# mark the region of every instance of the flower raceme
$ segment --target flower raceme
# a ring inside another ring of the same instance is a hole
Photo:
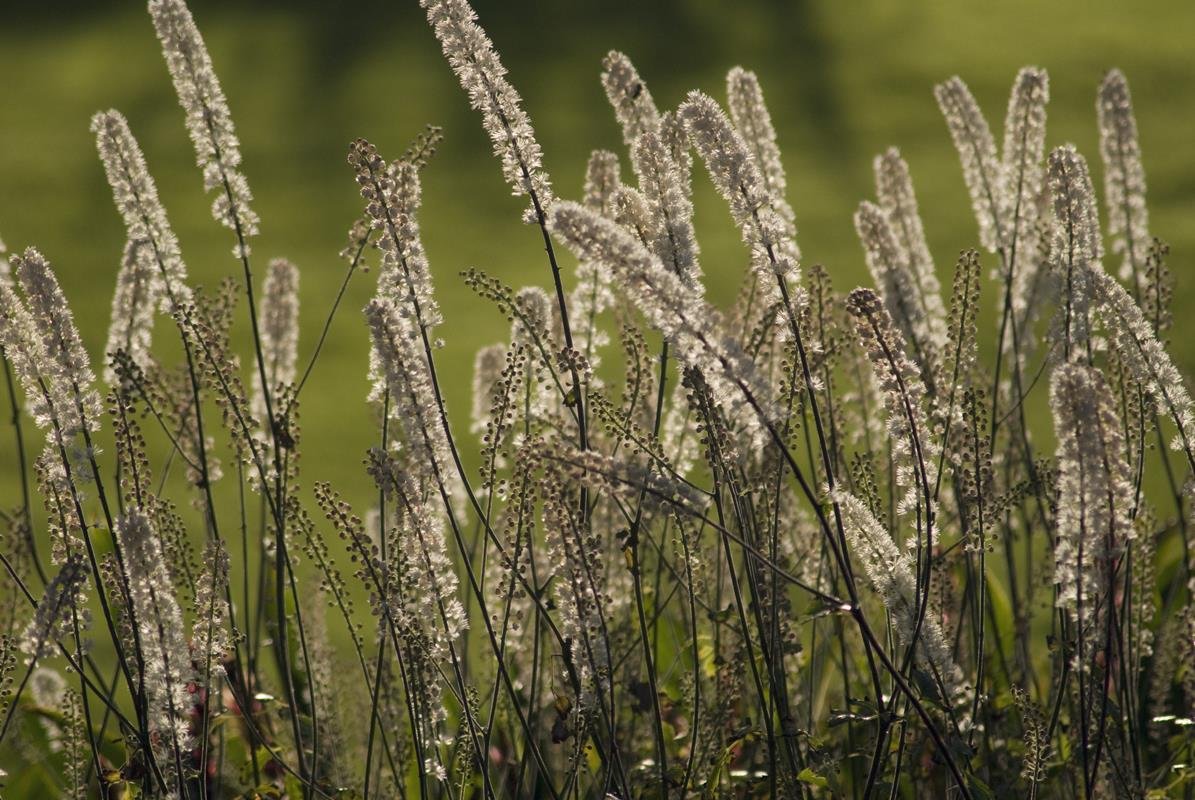
[[[731,214],[741,231],[744,243],[751,249],[753,267],[769,288],[778,277],[794,281],[798,278],[798,253],[790,231],[792,226],[776,210],[771,193],[747,144],[715,100],[704,93],[694,90],[680,107],[679,115],[694,147],[705,162],[712,181],[729,206]]]
[[[1110,604],[1114,602],[1116,569],[1124,548],[1135,535],[1132,519],[1135,492],[1129,466],[1125,461],[1122,429],[1108,384],[1098,369],[1075,363],[1059,364],[1051,378],[1050,399],[1058,440],[1059,487],[1058,538],[1055,547],[1054,582],[1059,586],[1056,603],[1074,616],[1081,636],[1089,648],[1102,640]]]
[[[233,253],[240,258],[248,255],[247,239],[258,232],[259,219],[250,206],[252,196],[246,179],[240,171],[241,159],[240,143],[235,131],[227,101],[214,69],[204,41],[184,0],[150,0],[149,11],[181,106],[185,114],[186,124],[207,191],[218,191],[212,205],[212,218],[237,233],[238,243]]]
[[[476,22],[476,15],[465,0],[421,0],[421,5],[450,65],[456,74],[474,109],[482,114],[483,125],[491,140],[494,152],[501,162],[504,177],[515,196],[528,196],[532,203],[527,213],[534,219],[550,207],[553,197],[550,179],[542,163],[542,152],[519,94],[506,77],[506,70],[486,33]]]
[[[261,304],[261,336],[266,378],[270,383],[271,396],[275,396],[281,388],[289,386],[295,379],[299,326],[299,269],[288,260],[279,258],[269,261]],[[261,421],[268,418],[260,377],[254,372],[254,387],[250,408],[254,417]]]
[[[450,473],[451,449],[440,421],[437,402],[424,353],[419,344],[419,334],[413,329],[409,317],[405,317],[392,301],[378,297],[367,305],[365,313],[385,387],[388,392],[394,418],[401,421],[403,445],[414,453],[414,463],[433,470],[442,482]]]
[[[770,395],[759,375],[738,343],[721,331],[719,315],[622,227],[574,203],[561,201],[551,216],[551,229],[582,258],[607,264],[621,288],[649,322],[674,343],[686,364],[700,370],[723,391],[725,399],[734,401],[741,390],[757,413],[765,417],[771,413]]]
[[[94,374],[70,309],[50,265],[36,248],[28,248],[22,255],[11,258],[17,280],[15,286],[0,285],[0,338],[29,399],[31,412],[40,427],[51,431],[53,438],[66,448],[77,432],[98,430],[101,416],[100,398],[94,387]]]
[[[1150,239],[1145,174],[1142,162],[1136,122],[1127,80],[1120,70],[1114,69],[1109,71],[1100,87],[1097,103],[1101,154],[1104,165],[1104,185],[1109,231],[1112,241],[1112,251],[1124,257],[1118,274],[1121,280],[1132,281],[1134,290],[1139,294]]]
[[[187,269],[182,257],[177,239],[171,227],[140,147],[130,130],[127,120],[118,111],[110,110],[93,116],[91,128],[96,137],[96,145],[115,202],[125,224],[129,247],[138,246],[138,265],[146,261],[154,268],[141,278],[142,267],[129,275],[129,279],[139,279],[145,286],[139,291],[140,301],[151,308],[157,303],[168,313],[192,300],[187,283]],[[124,282],[118,279],[118,295]]]

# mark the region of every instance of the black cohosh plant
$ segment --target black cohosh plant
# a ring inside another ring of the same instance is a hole
[[[594,151],[579,202],[558,198],[521,100],[466,0],[422,0],[432,29],[491,139],[505,178],[546,252],[546,287],[515,288],[474,269],[463,280],[510,322],[510,337],[477,353],[469,424],[449,419],[437,362],[442,318],[420,234],[421,182],[440,135],[431,127],[393,162],[359,138],[347,154],[365,209],[350,231],[343,280],[315,345],[299,357],[298,268],[275,258],[258,281],[250,245],[258,225],[229,108],[184,0],[148,2],[217,221],[232,231],[235,273],[214,292],[194,288],[148,167],[126,119],[116,110],[96,114],[91,130],[127,236],[98,380],[50,262],[34,247],[0,262],[0,344],[13,419],[27,413],[45,437],[41,455],[14,425],[21,494],[1,510],[0,744],[7,792],[53,790],[70,797],[518,798],[847,797],[1190,797],[1195,664],[1190,546],[1195,429],[1191,397],[1164,344],[1172,323],[1166,247],[1149,233],[1144,175],[1126,78],[1113,69],[1097,91],[1107,240],[1115,274],[1105,268],[1105,235],[1087,162],[1070,144],[1046,150],[1047,73],[1025,67],[1012,87],[1001,148],[965,84],[955,77],[935,88],[978,222],[978,247],[960,254],[944,299],[907,165],[894,147],[875,158],[876,199],[862,201],[854,220],[875,288],[834,289],[828,267],[804,265],[775,132],[756,75],[737,67],[727,75],[727,110],[702,91],[662,112],[626,55],[610,52],[600,75],[626,143],[630,175],[616,153]],[[300,469],[299,402],[332,324],[357,324],[367,339],[377,437],[359,473],[305,486]],[[702,259],[693,222],[692,181],[702,168],[725,200],[748,253],[742,292],[727,311],[704,296]],[[337,314],[346,286],[377,253],[377,289],[359,324]],[[243,365],[229,333],[243,303],[254,350]],[[1024,410],[1032,393],[1048,393],[1053,429]],[[177,364],[162,363],[160,316],[178,337]],[[373,507],[352,508],[343,490],[372,480]],[[976,321],[982,303],[995,305],[999,327],[982,332]],[[165,463],[150,463],[147,434],[170,444]],[[216,483],[234,484],[235,508],[215,502]],[[165,478],[175,468],[187,478],[177,498]],[[93,441],[101,429],[116,443],[108,456]],[[991,333],[991,364],[976,354]]]

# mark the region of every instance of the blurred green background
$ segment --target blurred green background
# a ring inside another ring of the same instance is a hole
[[[975,243],[975,227],[953,149],[932,97],[932,84],[956,73],[968,82],[998,133],[1016,68],[1032,62],[1050,70],[1049,146],[1072,140],[1089,157],[1100,185],[1094,103],[1096,88],[1106,68],[1121,66],[1132,84],[1149,184],[1152,230],[1173,244],[1171,266],[1178,279],[1176,353],[1182,366],[1195,368],[1195,329],[1183,314],[1195,299],[1189,275],[1195,232],[1195,2],[1165,2],[827,2],[568,0],[478,0],[476,7],[527,103],[559,194],[578,195],[587,153],[594,147],[618,148],[621,140],[598,80],[601,58],[612,47],[630,54],[662,106],[674,107],[693,86],[723,97],[726,69],[740,63],[759,72],[779,134],[806,259],[827,264],[839,289],[864,281],[865,269],[850,217],[859,200],[871,195],[871,156],[897,144],[911,165],[930,241],[946,286],[956,251]],[[415,0],[346,3],[245,0],[195,0],[192,5],[230,102],[262,226],[253,248],[259,274],[269,256],[287,255],[302,268],[302,364],[306,360],[344,270],[336,255],[361,204],[344,156],[352,137],[367,136],[392,158],[429,122],[445,127],[445,143],[425,174],[424,232],[444,314],[442,364],[457,429],[465,431],[472,355],[479,346],[505,337],[506,322],[462,285],[458,271],[476,265],[516,285],[550,280],[537,231],[519,223],[523,202],[509,196],[479,123],[446,64]],[[126,114],[147,155],[195,282],[209,286],[240,271],[230,254],[231,235],[212,221],[170,82],[142,2],[6,4],[0,40],[0,233],[12,250],[36,243],[55,264],[94,356],[100,357],[123,236],[87,127],[92,112],[114,106]],[[363,503],[368,493],[360,458],[375,436],[373,413],[365,406],[366,332],[358,311],[372,292],[372,275],[355,277],[304,399],[304,484],[330,478]],[[745,255],[722,204],[698,169],[697,217],[711,297],[725,303],[742,277]],[[0,459],[0,505],[15,505],[12,458]],[[9,453],[12,431],[4,430],[0,450]],[[160,319],[158,340],[175,338]]]

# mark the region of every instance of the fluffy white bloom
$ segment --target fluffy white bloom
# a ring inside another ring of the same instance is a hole
[[[25,407],[37,426],[55,437],[59,444],[66,446],[70,438],[79,428],[78,416],[73,412],[69,394],[62,394],[62,387],[54,381],[55,373],[51,370],[43,374],[43,369],[52,368],[35,321],[11,283],[0,283],[0,345],[20,382],[26,398]]]
[[[652,222],[650,231],[652,248],[659,259],[674,272],[691,291],[701,292],[699,250],[693,226],[693,207],[684,189],[680,172],[677,168],[667,145],[656,130],[643,131],[632,148],[640,175],[640,189],[647,202]]]
[[[738,394],[748,395],[765,415],[772,413],[769,393],[750,359],[737,342],[723,333],[720,315],[697,294],[691,291],[626,229],[574,203],[560,201],[551,217],[552,230],[581,257],[607,264],[629,300],[635,304],[651,325],[675,345],[679,357],[686,365],[699,369],[724,400],[731,403],[742,402]]]
[[[1001,246],[1000,222],[1002,203],[1003,174],[991,131],[974,98],[963,81],[956,76],[936,86],[934,92],[957,150],[979,228],[980,241],[985,249],[994,252]]]
[[[191,302],[191,293],[187,283],[187,271],[178,243],[159,198],[156,185],[147,167],[144,156],[125,119],[118,111],[99,112],[92,118],[91,129],[96,137],[96,145],[118,210],[124,222],[128,241],[143,243],[148,250],[139,256],[152,259],[155,268],[156,282],[146,284],[146,301],[151,304],[160,303],[162,311],[170,314],[177,307]]]
[[[295,379],[298,336],[299,299],[298,295],[299,273],[297,267],[287,260],[279,258],[270,261],[264,283],[260,314],[260,333],[265,372],[272,397],[279,387],[290,385]],[[251,413],[259,420],[267,419],[266,406],[259,373],[255,371]]]
[[[839,506],[852,559],[861,565],[871,584],[889,612],[897,641],[905,647],[910,643],[917,625],[919,601],[913,559],[899,547],[862,501],[847,492],[837,492],[835,498]],[[925,668],[942,688],[944,696],[955,709],[961,711],[967,704],[970,692],[964,681],[962,671],[954,661],[950,644],[932,611],[927,609],[918,634],[916,653]]]
[[[471,417],[470,433],[481,434],[487,430],[492,398],[496,385],[502,378],[503,371],[506,366],[506,346],[501,344],[494,344],[479,349],[475,355],[473,373]]]
[[[1059,364],[1051,378],[1050,399],[1058,445],[1059,492],[1054,582],[1059,586],[1056,605],[1074,612],[1082,638],[1095,644],[1103,635],[1103,623],[1113,598],[1114,559],[1135,531],[1130,515],[1136,501],[1130,471],[1125,459],[1122,430],[1107,383],[1099,370],[1076,363]]]
[[[403,447],[416,454],[420,466],[433,468],[441,480],[448,480],[452,453],[439,417],[439,409],[426,359],[419,343],[419,334],[413,330],[409,319],[402,316],[392,301],[377,297],[366,306],[365,313],[370,327],[372,344],[378,356],[381,372],[389,392],[392,418],[397,422],[396,440],[400,440]]]
[[[583,201],[586,207],[608,216],[612,216],[614,196],[621,183],[620,167],[617,154],[604,150],[593,150],[587,163],[583,194]]]
[[[1195,453],[1195,415],[1185,381],[1139,308],[1127,291],[1110,275],[1101,270],[1093,273],[1092,280],[1098,315],[1115,348],[1136,379],[1146,390],[1159,413],[1170,417],[1179,430],[1171,444],[1172,449],[1186,452],[1190,460]]]
[[[378,243],[383,255],[382,269],[378,281],[378,295],[395,303],[402,314],[413,317],[419,325],[429,330],[443,320],[435,298],[428,264],[416,215],[421,205],[422,191],[417,166],[400,160],[388,165],[381,157],[375,146],[361,138],[351,143],[348,160],[355,172],[361,195],[366,202],[365,210],[372,227],[381,233]]]
[[[403,602],[399,613],[404,622],[423,630],[433,663],[441,663],[450,657],[450,648],[468,626],[466,615],[458,597],[458,580],[453,563],[447,554],[443,516],[428,503],[418,500],[419,494],[412,483],[403,490],[409,501],[397,524],[398,553],[401,564]]]
[[[353,167],[371,226],[382,233],[378,243],[383,255],[382,268],[378,280],[377,297],[391,303],[399,315],[410,319],[414,327],[429,331],[443,320],[435,297],[416,215],[421,203],[421,186],[416,165],[400,161],[388,165],[368,141],[358,138],[350,146],[348,162]],[[371,384],[370,401],[380,402],[385,392],[385,380],[376,349],[371,347],[369,373]]]
[[[691,181],[692,165],[691,145],[684,124],[677,111],[670,111],[662,114],[660,124],[660,135],[670,150],[673,161],[681,177],[681,184],[686,195],[691,198],[692,192],[692,185]]]
[[[1053,232],[1050,251],[1050,265],[1060,293],[1060,305],[1053,335],[1062,345],[1062,358],[1067,361],[1077,357],[1089,346],[1090,330],[1091,282],[1093,273],[1101,271],[1102,246],[1094,194],[1086,162],[1071,144],[1056,148],[1050,153],[1048,170],[1049,188],[1054,210]]]
[[[202,37],[184,0],[149,0],[149,10],[178,97],[185,114],[187,127],[204,180],[205,190],[218,192],[212,203],[212,217],[245,239],[258,233],[258,217],[249,206],[252,198],[247,181],[239,169],[241,162],[240,144],[235,132],[229,108]],[[233,252],[239,257],[247,255],[247,249],[238,244]]]
[[[40,337],[44,359],[31,367],[41,376],[59,415],[59,424],[67,434],[85,429],[91,431],[99,430],[102,407],[99,395],[94,387],[95,377],[68,303],[49,264],[35,248],[27,248],[23,254],[12,259],[20,288],[23,292],[28,318],[20,326],[25,328],[26,335]],[[32,355],[36,350],[27,347],[26,351]],[[32,387],[26,385],[27,395]],[[40,386],[34,396],[41,393]]]
[[[927,372],[933,370],[946,346],[946,333],[940,296],[935,292],[936,303],[927,297],[911,262],[910,253],[897,238],[892,220],[882,208],[868,201],[862,201],[854,217],[856,231],[863,246],[869,271],[889,313],[899,326],[903,335],[912,344],[917,359]]]
[[[143,674],[150,727],[167,753],[175,749],[185,753],[189,746],[188,718],[192,701],[187,686],[194,676],[191,667],[191,651],[186,638],[181,611],[174,596],[170,574],[163,555],[161,544],[148,516],[140,510],[132,509],[117,524],[116,535],[122,549],[129,576],[130,602],[133,620],[138,629],[143,663]]]
[[[1016,268],[1030,272],[1034,267],[1035,234],[1043,176],[1043,162],[1046,127],[1046,106],[1049,100],[1049,83],[1046,71],[1036,67],[1025,67],[1019,71],[1013,85],[1006,114],[1002,152],[1002,170],[1003,230],[1009,259],[1016,257]],[[1016,253],[1011,252],[1015,241]]]
[[[770,198],[772,207],[784,223],[790,257],[795,261],[801,258],[796,242],[795,214],[787,199],[787,181],[773,124],[756,73],[737,66],[729,71],[726,79],[728,104],[733,123],[750,150]]]
[[[713,183],[729,205],[733,218],[740,228],[744,242],[751,248],[753,267],[770,288],[777,276],[795,281],[798,277],[796,248],[788,232],[789,226],[774,208],[771,195],[755,161],[742,137],[715,101],[698,90],[690,93],[678,111],[694,147],[705,162]]]
[[[151,346],[156,302],[155,297],[161,293],[162,280],[148,242],[130,239],[126,242],[116,282],[105,353],[110,355],[120,351],[126,352],[139,367],[146,368],[152,363]],[[110,362],[104,365],[104,380],[111,386],[117,382],[116,372]]]
[[[213,676],[224,675],[224,664],[234,656],[233,635],[228,623],[230,619],[226,592],[229,578],[229,554],[222,541],[210,540],[204,549],[202,561],[203,569],[197,585],[193,608],[195,617],[190,642],[191,657],[201,679],[209,667]]]
[[[609,335],[599,321],[599,315],[613,306],[614,296],[610,286],[611,278],[609,269],[598,261],[580,260],[577,267],[575,288],[569,296],[570,317],[573,327],[576,347],[595,370],[600,363],[599,351],[609,343]],[[588,163],[584,188],[584,206],[611,219],[616,217],[618,194],[621,186],[618,157],[607,151],[598,150],[593,152]]]
[[[629,231],[646,247],[650,248],[654,238],[653,233],[654,219],[648,202],[644,194],[636,188],[624,185],[615,192],[614,203],[615,207],[614,220]]]
[[[465,0],[421,0],[421,4],[448,61],[469,97],[472,107],[482,113],[484,126],[492,141],[494,153],[501,161],[504,177],[516,196],[529,195],[533,204],[527,215],[535,215],[537,202],[540,211],[546,212],[553,200],[550,179],[542,164],[542,152],[520,96],[506,78],[506,71],[484,30],[477,24],[475,12]]]
[[[1106,76],[1100,87],[1097,104],[1100,136],[1100,148],[1104,166],[1105,201],[1107,206],[1109,233],[1112,239],[1112,252],[1123,255],[1120,273],[1121,280],[1137,279],[1145,263],[1150,240],[1146,199],[1146,182],[1129,88],[1126,78],[1119,70],[1113,69]]]
[[[610,51],[603,60],[601,78],[604,89],[622,129],[624,143],[631,148],[644,132],[658,132],[661,120],[661,115],[646,84],[640,77],[634,65],[626,55],[617,51]]]
[[[873,161],[878,203],[887,217],[896,240],[903,249],[909,266],[909,274],[914,292],[913,299],[924,319],[924,330],[920,333],[939,353],[945,349],[947,342],[946,312],[942,299],[940,286],[929,250],[908,166],[896,148],[890,148]]]

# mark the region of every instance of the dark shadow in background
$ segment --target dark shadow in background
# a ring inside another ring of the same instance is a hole
[[[599,56],[611,48],[627,51],[658,94],[678,94],[694,84],[692,75],[676,68],[678,64],[721,70],[738,63],[763,73],[781,76],[789,93],[784,104],[816,119],[817,145],[832,153],[849,153],[851,145],[831,80],[832,53],[812,2],[769,0],[751,3],[752,14],[743,14],[738,3],[728,2],[714,13],[680,0],[475,0],[474,6],[507,65],[520,76],[516,84],[532,92],[536,69],[573,61],[578,51],[591,51]],[[319,88],[358,69],[360,57],[376,48],[427,47],[432,40],[417,0],[355,0],[351,3],[326,0],[193,0],[190,4],[197,17],[233,17],[249,9],[283,14],[304,30],[308,85]],[[126,14],[144,4],[125,0],[68,0],[44,3],[3,1],[0,6],[8,30],[83,27],[107,16]],[[766,20],[766,30],[750,30],[760,20]],[[703,87],[720,98],[721,86]],[[748,50],[741,47],[744,37],[755,45]],[[591,66],[595,83],[598,64]]]

